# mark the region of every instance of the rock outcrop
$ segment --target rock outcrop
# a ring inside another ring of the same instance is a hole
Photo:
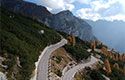
[[[91,41],[96,39],[94,35],[93,34],[91,26],[86,22],[83,20],[76,17],[69,11],[68,10],[60,12],[61,13],[54,14],[50,13],[45,7],[37,5],[33,3],[28,2],[21,0],[1,0],[1,6],[5,8],[9,9],[9,10],[31,18],[43,23],[52,28],[56,29],[56,30],[60,31],[77,36],[83,40],[87,41]]]

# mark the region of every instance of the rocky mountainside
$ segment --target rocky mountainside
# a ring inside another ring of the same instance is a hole
[[[78,18],[74,16],[71,12],[67,10],[68,11],[63,11],[57,14],[53,15],[51,22],[52,20],[52,22],[48,24],[53,27],[57,30],[60,30],[65,32],[69,34],[72,34],[79,37],[80,38],[84,40],[91,41],[89,40],[94,40],[95,38],[92,32],[92,29],[90,25],[81,19]]]
[[[23,1],[24,0],[1,0],[1,6],[3,6],[5,8],[9,9],[9,10],[14,12],[17,13],[24,15],[28,17],[30,17],[34,19],[39,19],[37,20],[45,21],[45,18],[49,18],[47,17],[52,15],[45,7],[36,5],[36,4],[31,3]]]
[[[32,73],[35,68],[35,63],[38,59],[39,56],[43,50],[47,45],[54,44],[60,41],[61,39],[60,35],[55,31],[56,30],[51,29],[43,24],[36,21],[23,16],[18,14],[15,15],[15,14],[9,11],[4,8],[0,8],[0,29],[0,72],[6,73],[8,80],[30,80]],[[6,80],[2,78],[1,77],[1,73],[0,75],[0,80]]]
[[[26,2],[22,0],[1,0],[1,5],[6,8],[16,13],[18,13],[24,15],[28,17],[30,17],[39,21],[40,22],[41,22],[49,26],[50,26],[55,29],[61,31],[65,32],[69,34],[71,34],[77,36],[82,39],[88,41],[94,40],[96,39],[94,35],[93,34],[91,26],[83,20],[76,17],[69,11],[67,10],[68,11],[63,11],[59,13],[55,14],[50,13],[45,7],[34,4],[35,3]]]

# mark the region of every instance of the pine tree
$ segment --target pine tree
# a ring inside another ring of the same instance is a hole
[[[104,67],[105,65],[106,71],[107,73],[111,73],[111,69],[110,64],[108,59],[107,58],[104,62]]]

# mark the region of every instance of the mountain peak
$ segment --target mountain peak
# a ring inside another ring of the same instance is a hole
[[[71,11],[67,10],[63,10],[65,11],[62,11],[56,14],[57,15],[63,14],[64,15],[73,15]]]
[[[5,0],[7,1],[3,0],[4,2],[3,1],[2,6],[6,7],[6,8],[11,10],[15,12],[16,13],[20,13],[25,16],[38,20],[38,21],[43,23],[47,25],[52,28],[56,29],[56,30],[65,32],[66,33],[71,34],[72,32],[72,35],[77,36],[82,39],[86,41],[96,40],[95,39],[95,37],[92,32],[91,26],[83,20],[80,19],[74,16],[72,12],[68,10],[62,11],[56,14],[53,14],[48,11],[45,7],[37,5],[33,3],[25,2],[27,1],[22,1],[21,3],[16,1],[14,2],[15,1]]]

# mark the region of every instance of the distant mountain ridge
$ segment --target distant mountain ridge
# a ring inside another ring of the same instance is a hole
[[[33,3],[28,2],[21,0],[1,0],[1,5],[10,10],[16,13],[18,13],[24,15],[28,17],[30,17],[34,19],[38,20],[38,21],[43,23],[50,27],[60,31],[67,32],[65,33],[71,34],[77,36],[82,39],[87,41],[96,40],[96,38],[93,34],[91,26],[86,22],[83,20],[76,17],[69,11],[68,10],[60,12],[61,13],[54,14],[50,13],[45,7],[37,5]]]
[[[125,41],[124,43],[125,39],[125,34],[124,36],[125,32],[125,22],[123,21],[116,20],[112,21],[100,20],[97,21],[85,20],[87,22],[92,26],[94,34],[97,38],[106,44],[111,48],[113,48],[120,52],[123,52],[121,53],[125,52]]]

